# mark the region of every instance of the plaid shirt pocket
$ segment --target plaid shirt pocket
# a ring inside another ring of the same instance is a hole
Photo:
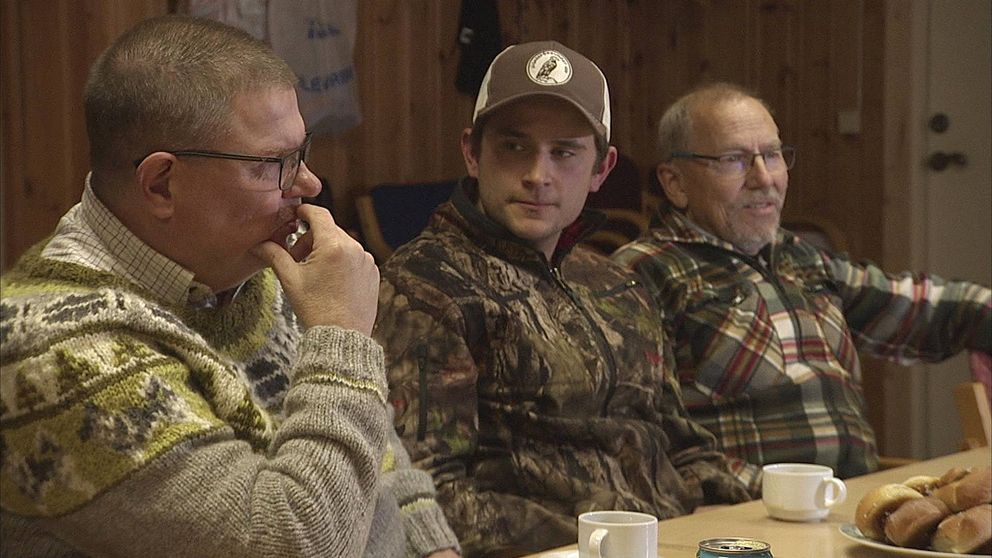
[[[687,342],[676,347],[680,370],[689,368],[682,363],[693,363],[693,380],[698,390],[709,398],[717,400],[740,395],[757,386],[778,385],[782,383],[784,366],[782,362],[781,345],[773,318],[765,301],[752,283],[739,283],[716,288],[707,287],[688,295],[682,333],[678,338]]]

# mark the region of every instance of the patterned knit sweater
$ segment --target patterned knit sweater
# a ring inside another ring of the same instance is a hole
[[[295,318],[274,275],[266,270],[252,278],[229,305],[199,309],[166,305],[119,276],[72,263],[42,258],[38,247],[3,278],[0,308],[0,507],[1,555],[204,556],[417,556],[458,545],[433,499],[431,477],[412,468],[391,427],[381,348],[367,336],[333,327],[313,327],[301,336]]]

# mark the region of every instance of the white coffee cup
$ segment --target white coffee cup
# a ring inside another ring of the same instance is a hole
[[[810,464],[790,463],[768,464],[763,467],[762,500],[770,516],[774,518],[789,521],[816,521],[828,516],[830,508],[845,501],[847,492],[846,485],[842,480],[834,478],[832,469],[826,466]]]
[[[623,511],[594,511],[581,514],[578,518],[578,538],[579,558],[657,558],[658,521],[656,517],[644,513]]]

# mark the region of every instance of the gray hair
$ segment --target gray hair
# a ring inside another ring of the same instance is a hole
[[[217,22],[185,16],[169,15],[143,21],[122,35],[97,59],[90,72],[84,92],[85,119],[90,146],[90,162],[94,171],[110,171],[133,167],[133,161],[157,150],[207,148],[230,129],[233,100],[239,93],[294,86],[297,79],[290,67],[265,43],[240,30]]]
[[[665,112],[659,121],[657,141],[657,157],[660,162],[670,162],[672,152],[688,151],[691,138],[693,110],[702,104],[710,105],[747,98],[755,99],[772,115],[771,109],[766,102],[744,87],[729,82],[718,82],[703,85],[694,89],[674,102]]]

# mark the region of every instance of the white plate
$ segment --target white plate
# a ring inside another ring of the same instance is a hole
[[[543,554],[539,555],[539,558],[578,558],[578,550],[566,550],[564,551],[556,551]]]
[[[870,539],[864,536],[856,526],[852,524],[842,524],[839,529],[844,536],[864,546],[884,550],[890,553],[895,554],[925,558],[960,558],[963,556],[990,556],[988,555],[965,555],[926,550],[899,547]]]

